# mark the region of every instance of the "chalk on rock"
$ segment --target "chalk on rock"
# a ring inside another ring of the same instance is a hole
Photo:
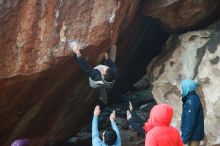
[[[115,13],[116,9],[114,9],[111,16],[110,15],[109,22],[111,24],[113,24],[115,17]]]
[[[69,43],[70,48],[75,52],[76,51],[78,47],[80,47],[76,41],[73,41]]]
[[[81,50],[87,46],[84,44],[84,43],[76,41],[69,41],[69,45],[70,49],[71,49],[75,52],[77,49],[78,48]]]

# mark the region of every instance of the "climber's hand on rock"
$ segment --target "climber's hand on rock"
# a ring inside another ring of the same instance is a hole
[[[113,30],[111,30],[110,32],[111,36],[113,34]]]
[[[113,50],[117,49],[117,46],[116,45],[112,45],[112,49],[115,49]]]
[[[114,109],[110,116],[110,121],[114,121],[116,118],[116,114]]]
[[[95,116],[99,116],[101,112],[99,104],[98,106],[97,104],[94,110],[94,114]]]
[[[77,57],[81,56],[80,47],[77,47],[74,52],[75,54],[76,52]]]
[[[81,52],[80,49],[81,49],[79,45],[77,43],[73,42],[71,42],[70,45],[70,47],[77,56],[77,57],[81,56]]]
[[[109,53],[106,51],[104,54],[105,60],[109,59]]]

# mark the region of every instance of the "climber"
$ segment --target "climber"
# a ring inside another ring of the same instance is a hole
[[[183,104],[182,109],[183,112],[182,113],[181,122],[182,140],[184,144],[188,144],[190,146],[198,146],[200,145],[200,141],[203,140],[204,136],[204,125],[203,108],[199,97],[196,93],[195,91],[197,87],[197,84],[192,80],[182,80],[181,83],[181,91]]]
[[[15,140],[11,145],[12,146],[29,146],[30,145],[28,140],[26,139],[17,139],[19,140]]]
[[[87,62],[84,57],[82,57],[79,45],[73,45],[75,46],[71,46],[72,50],[75,52],[77,60],[76,58],[76,60],[80,67],[89,77],[90,86],[93,88],[98,88],[100,93],[100,98],[102,101],[102,102],[106,104],[108,100],[108,98],[106,88],[108,89],[113,87],[115,80],[117,76],[117,68],[115,62],[114,64],[116,53],[116,49],[117,49],[115,45],[113,45],[109,52],[107,50],[104,54],[104,58],[105,58],[104,64],[97,65],[96,67],[92,68]]]
[[[103,140],[101,140],[99,136],[98,123],[98,117],[100,114],[101,113],[100,106],[97,105],[94,110],[94,114],[92,122],[92,145],[95,146],[104,146],[108,145],[115,146],[121,146],[121,142],[120,133],[118,128],[115,122],[116,116],[115,111],[112,112],[110,116],[111,126],[113,128],[106,128],[102,135]]]
[[[146,133],[145,142],[145,146],[183,146],[183,144],[179,133],[177,129],[173,127],[170,126],[171,121],[173,116],[173,109],[170,105],[164,104],[158,104],[153,107],[150,113],[150,115],[148,121],[145,123],[144,128],[144,129]]]

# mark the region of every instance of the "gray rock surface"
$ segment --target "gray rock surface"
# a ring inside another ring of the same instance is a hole
[[[173,106],[175,110],[172,125],[180,129],[180,117],[182,110],[182,103],[180,93],[180,83],[181,79],[193,79],[199,83],[199,87],[197,91],[200,97],[203,104],[204,109],[205,123],[205,131],[206,137],[204,143],[208,146],[220,144],[220,129],[219,125],[220,121],[220,89],[219,91],[220,83],[220,65],[219,61],[220,49],[220,23],[218,22],[205,29],[201,30],[188,32],[180,35],[172,35],[167,42],[163,52],[162,52],[161,56],[156,57],[151,65],[150,72],[148,75],[151,81],[153,87],[152,92],[155,98],[158,103],[167,103]]]

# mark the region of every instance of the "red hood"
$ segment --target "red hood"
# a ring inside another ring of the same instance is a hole
[[[155,106],[154,106],[151,111],[150,114],[148,121],[146,122],[143,128],[144,128],[146,132],[150,130],[156,126],[169,126],[171,122],[173,114],[173,109],[170,105],[164,104],[160,104]]]

